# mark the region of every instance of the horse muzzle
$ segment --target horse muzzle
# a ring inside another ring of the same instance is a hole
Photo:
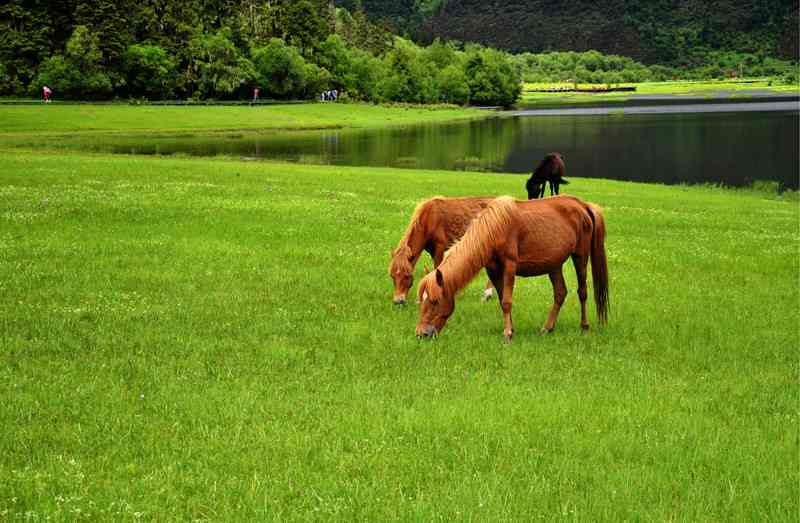
[[[393,304],[396,306],[402,306],[406,305],[406,297],[403,295],[398,295],[393,298]]]
[[[416,335],[418,339],[429,339],[437,337],[438,332],[435,326],[431,325],[432,324],[428,324],[421,327],[417,327],[416,331]]]

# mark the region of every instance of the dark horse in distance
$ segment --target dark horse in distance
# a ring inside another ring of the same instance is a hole
[[[560,153],[553,152],[545,156],[526,183],[526,187],[529,200],[544,197],[545,189],[545,185],[549,183],[551,196],[559,194],[559,185],[570,183],[564,179],[566,172],[564,160]]]

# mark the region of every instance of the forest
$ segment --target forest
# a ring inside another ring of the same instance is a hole
[[[439,38],[478,42],[513,52],[578,51],[596,50],[602,53],[623,55],[650,65],[695,67],[702,64],[710,52],[731,51],[796,61],[798,57],[798,24],[800,17],[798,0],[607,0],[603,2],[584,0],[513,0],[509,1],[463,0],[337,0],[337,4],[353,10],[363,9],[370,17],[390,23],[400,32],[423,42]]]
[[[778,1],[752,2],[732,0],[703,3],[688,1],[638,2],[615,0],[605,3],[536,1],[520,2],[476,2],[469,0],[336,1],[324,0],[179,0],[167,2],[160,0],[67,0],[56,3],[38,0],[12,0],[0,6],[0,96],[37,96],[44,84],[52,88],[59,99],[92,100],[247,100],[257,86],[266,100],[312,99],[334,88],[346,99],[379,102],[440,103],[511,106],[519,97],[522,82],[569,81],[606,84],[658,80],[769,76],[784,82],[797,82],[796,40],[797,2]]]
[[[76,0],[53,3],[25,0],[14,0],[0,7],[0,95],[33,96],[46,84],[61,98],[97,100],[127,98],[142,99],[243,100],[258,86],[264,98],[279,100],[315,98],[322,91],[335,89],[349,99],[394,102],[511,105],[521,93],[519,70],[511,65],[511,54],[477,45],[458,46],[440,41],[424,48],[395,35],[385,27],[371,23],[363,12],[350,13],[323,0],[278,1],[234,0],[211,2],[200,0],[122,0],[118,2]]]

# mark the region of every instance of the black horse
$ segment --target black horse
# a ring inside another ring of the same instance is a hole
[[[567,172],[563,158],[560,153],[553,152],[545,156],[526,183],[526,187],[529,199],[544,198],[545,186],[549,181],[550,189],[550,195],[559,195],[559,184],[568,184],[569,182],[563,178]]]

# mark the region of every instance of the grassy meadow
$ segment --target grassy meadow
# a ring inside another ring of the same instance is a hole
[[[736,100],[750,97],[747,91],[755,90],[769,92],[775,95],[800,95],[800,85],[780,85],[769,79],[756,80],[734,81],[681,81],[626,83],[619,86],[636,86],[636,92],[610,92],[606,93],[566,92],[535,92],[536,89],[572,88],[575,84],[571,83],[524,83],[520,102],[524,104],[568,104],[594,102],[622,103],[633,100],[638,96],[649,96],[668,95],[682,97],[697,97],[723,99],[728,98]],[[591,89],[593,84],[578,84],[580,88]],[[723,92],[726,96],[720,97]]]
[[[112,133],[147,133],[151,134],[184,132],[251,131],[265,132],[334,129],[355,129],[484,117],[486,112],[478,109],[449,106],[400,106],[390,107],[367,104],[324,103],[242,106],[185,106],[74,104],[51,103],[35,105],[0,104],[0,135],[51,135],[81,133],[103,134]]]
[[[553,298],[548,278],[518,279],[514,297],[515,341],[505,345],[498,302],[480,303],[483,275],[466,288],[442,336],[428,343],[414,338],[418,306],[392,307],[388,260],[418,200],[434,195],[524,194],[523,176],[306,165],[212,159],[119,156],[0,148],[0,424],[0,520],[416,521],[643,520],[796,520],[800,463],[798,448],[798,392],[800,204],[763,191],[650,185],[571,177],[567,191],[605,207],[612,315],[606,328],[597,325],[590,297],[592,330],[581,333],[574,270],[564,266],[569,293],[554,334],[537,336]]]

